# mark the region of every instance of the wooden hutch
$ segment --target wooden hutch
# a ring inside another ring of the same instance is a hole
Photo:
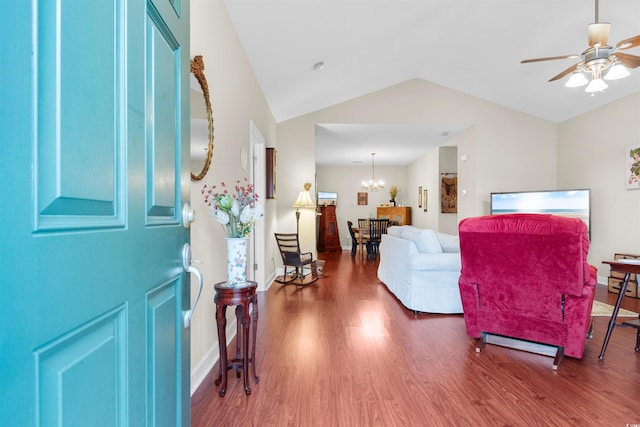
[[[382,219],[389,219],[393,225],[411,225],[411,207],[379,206],[381,207],[377,207],[377,218]]]
[[[317,247],[318,251],[323,252],[341,251],[342,249],[340,243],[336,211],[336,206],[333,205],[320,206],[321,213],[319,220],[319,225]]]

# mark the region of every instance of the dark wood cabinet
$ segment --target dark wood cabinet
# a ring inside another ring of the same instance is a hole
[[[336,211],[336,206],[320,206],[321,214],[319,218],[319,227],[317,247],[318,251],[324,252],[341,251],[342,249],[340,243]]]

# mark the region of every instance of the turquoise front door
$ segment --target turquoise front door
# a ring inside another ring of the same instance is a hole
[[[182,253],[189,236],[181,221],[182,206],[189,198],[188,138],[189,134],[189,5],[187,0],[24,0],[4,2],[0,16],[2,63],[0,67],[1,240],[0,377],[0,426],[189,426],[189,330],[183,324],[183,312],[189,308],[189,278],[183,267]]]

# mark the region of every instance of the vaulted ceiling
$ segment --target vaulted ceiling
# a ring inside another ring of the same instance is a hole
[[[595,5],[593,0],[225,0],[231,19],[276,121],[280,122],[415,78],[419,78],[556,123],[572,118],[640,90],[640,68],[631,71],[631,77],[611,82],[605,91],[589,95],[581,88],[564,88],[565,78],[549,84],[548,80],[580,60],[566,59],[521,65],[523,59],[582,53],[587,47],[587,25],[595,21]],[[640,34],[640,0],[599,0],[599,21],[612,23],[609,44]],[[640,46],[625,52],[640,56]],[[323,70],[314,71],[314,64],[324,62]]]

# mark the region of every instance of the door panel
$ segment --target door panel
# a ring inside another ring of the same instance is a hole
[[[178,222],[176,204],[180,199],[176,191],[180,189],[179,181],[180,177],[176,172],[176,159],[180,153],[179,136],[177,129],[180,107],[178,100],[180,99],[178,66],[180,59],[180,51],[177,42],[155,12],[147,18],[147,60],[146,79],[149,110],[147,114],[147,189],[148,223],[174,223]]]
[[[123,104],[126,77],[122,64],[125,25],[122,4],[98,1],[94,8],[81,0],[59,2],[41,1],[37,10],[36,68],[35,73],[37,110],[35,144],[36,160],[35,165],[37,181],[36,192],[36,231],[124,226],[122,206],[117,202],[121,193],[122,176],[116,178],[116,173],[124,173],[122,158],[124,139],[119,132],[117,120],[126,108]],[[92,34],[92,37],[78,37],[78,34]]]
[[[149,389],[147,416],[150,425],[172,425],[170,421],[179,419],[176,405],[166,404],[176,400],[179,385],[176,381],[180,371],[176,369],[180,361],[180,353],[176,344],[179,340],[181,324],[174,321],[180,316],[178,291],[180,284],[179,280],[174,280],[151,291],[147,297],[147,348],[151,350],[148,355],[147,365],[148,391]]]
[[[126,312],[122,306],[115,310],[66,334],[53,342],[35,350],[37,377],[37,407],[42,421],[59,420],[61,425],[84,425],[88,420],[99,419],[105,425],[124,425],[126,418],[126,386],[124,370],[126,366]],[[81,408],[75,405],[79,401],[85,402]],[[92,381],[86,381],[91,376]]]
[[[0,44],[12,67],[3,67],[0,82],[1,153],[9,164],[1,170],[0,198],[4,201],[0,216],[3,233],[0,272],[4,304],[0,317],[0,424],[14,426],[83,425],[102,426],[189,425],[189,331],[183,327],[182,312],[189,303],[189,278],[182,269],[182,248],[190,236],[180,223],[179,208],[188,200],[189,80],[189,8],[186,0],[102,0],[39,0],[6,3],[0,18],[3,35]]]

